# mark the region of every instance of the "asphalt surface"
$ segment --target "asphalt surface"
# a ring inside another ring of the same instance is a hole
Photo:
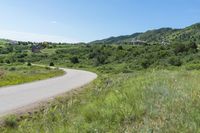
[[[69,91],[73,89],[75,89],[85,85],[97,78],[97,75],[94,73],[80,70],[68,69],[60,68],[66,72],[67,73],[62,76],[45,80],[37,81],[35,82],[18,85],[5,87],[1,87],[0,90],[0,116],[4,116],[10,114],[16,110],[30,105],[56,96]]]

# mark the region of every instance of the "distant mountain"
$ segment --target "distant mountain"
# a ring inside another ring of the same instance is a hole
[[[168,28],[160,28],[162,29],[150,30],[148,31],[142,34],[141,34],[134,39],[138,40],[145,41],[148,43],[166,43],[170,41],[167,39],[167,37],[176,32],[180,30],[176,29]]]
[[[200,43],[200,23],[196,23],[198,24],[195,24],[180,30],[173,33],[166,37],[166,39],[170,40],[171,41],[183,42],[188,41],[194,41],[198,43]]]
[[[0,39],[0,43],[3,44],[9,43],[10,44],[17,44],[17,41],[12,40],[8,39]]]
[[[127,35],[115,37],[111,37],[106,39],[98,40],[91,42],[91,43],[95,44],[104,43],[108,44],[117,43],[121,43],[128,42],[132,41],[132,38],[134,38],[141,34],[142,33],[135,33],[131,35]]]
[[[9,42],[5,39],[0,39],[0,43],[6,43]]]
[[[183,29],[182,29],[162,28],[153,30],[150,30],[143,33],[136,33],[131,35],[127,35],[115,37],[111,37],[106,39],[94,41],[90,43],[92,44],[115,44],[130,43],[141,42],[145,42],[150,44],[155,43],[167,44],[173,42],[179,42],[194,41],[198,43],[200,43],[200,23],[198,23],[193,25],[192,25]]]

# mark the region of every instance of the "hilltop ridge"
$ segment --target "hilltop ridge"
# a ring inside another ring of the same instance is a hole
[[[169,28],[169,27],[157,29],[151,30],[149,30],[143,33],[135,33],[131,35],[125,35],[116,37],[112,37],[100,40],[98,40],[90,42],[90,44],[115,44],[130,43],[134,43],[133,39],[134,40],[138,40],[146,42],[151,44],[154,43],[160,43],[160,44],[164,43],[166,44],[172,42],[180,42],[193,41],[197,43],[200,43],[200,23],[197,23],[182,29],[177,29]]]

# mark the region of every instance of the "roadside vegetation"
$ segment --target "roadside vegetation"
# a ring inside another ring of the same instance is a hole
[[[44,132],[48,133],[61,132],[152,132],[200,132],[200,116],[199,112],[200,108],[200,86],[199,82],[200,76],[200,55],[198,42],[193,41],[187,42],[175,42],[165,45],[157,43],[141,45],[136,45],[124,43],[119,45],[115,44],[60,44],[44,43],[36,44],[29,42],[20,42],[16,45],[8,44],[4,44],[0,51],[0,59],[1,67],[11,67],[8,69],[2,68],[9,74],[20,73],[24,73],[25,68],[35,70],[39,73],[36,79],[41,76],[40,73],[53,73],[57,70],[51,70],[44,68],[36,68],[33,66],[26,66],[22,69],[16,67],[14,71],[9,70],[17,63],[23,63],[27,62],[32,63],[83,69],[92,71],[97,73],[99,77],[94,82],[87,86],[82,90],[76,91],[71,94],[57,99],[38,111],[28,113],[21,116],[11,116],[6,119],[4,125],[0,127],[0,132],[10,133],[21,132],[37,133]],[[27,71],[24,75],[32,75],[31,71]]]
[[[199,82],[200,76],[200,71],[187,71],[183,69],[178,71],[166,70],[150,70],[126,74],[106,75],[102,76],[93,83],[87,86],[84,90],[79,93],[75,92],[73,95],[59,98],[38,112],[34,112],[33,114],[25,115],[20,118],[12,117],[7,119],[5,126],[0,129],[0,131],[9,133],[16,132],[27,132],[31,133],[40,132],[52,133],[67,132],[140,132],[169,132],[167,133],[176,132],[199,132],[200,120],[200,116],[199,112],[200,106],[199,100],[200,92],[199,90],[200,86]]]
[[[99,71],[112,73],[129,72],[151,68],[162,68],[177,67],[189,65],[198,65],[200,62],[199,60],[200,54],[198,51],[198,44],[194,42],[178,43],[173,43],[170,45],[161,45],[159,44],[147,45],[94,45],[75,44],[73,45],[40,43],[38,47],[39,52],[32,52],[32,44],[27,43],[23,43],[18,43],[21,45],[12,45],[7,44],[4,48],[0,49],[0,63],[12,64],[15,63],[23,63],[27,62],[41,64],[60,66],[74,68],[80,68],[95,69]],[[52,51],[48,53],[46,51]]]
[[[65,73],[61,70],[57,69],[50,69],[49,67],[45,67],[31,66],[31,65],[29,62],[27,65],[17,64],[8,64],[0,66],[0,87],[19,84],[35,81],[50,78],[64,74]]]

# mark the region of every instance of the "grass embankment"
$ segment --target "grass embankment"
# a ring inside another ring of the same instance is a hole
[[[30,66],[22,65],[2,65],[4,66],[0,66],[0,87],[4,86],[20,84],[30,82],[39,80],[46,79],[57,76],[64,74],[65,73],[61,70],[57,69],[51,69],[47,67]]]
[[[52,103],[46,108],[40,111],[30,115],[24,116],[19,120],[12,117],[6,120],[5,126],[0,128],[0,132],[10,133],[15,132],[27,132],[31,133],[40,132],[52,133],[67,132],[144,132],[200,132],[200,115],[199,111],[200,109],[200,86],[199,82],[200,76],[200,71],[179,71],[159,70],[157,71],[146,71],[129,74],[106,75],[102,76],[93,83],[89,85],[82,92],[69,97],[61,98],[58,99]]]

